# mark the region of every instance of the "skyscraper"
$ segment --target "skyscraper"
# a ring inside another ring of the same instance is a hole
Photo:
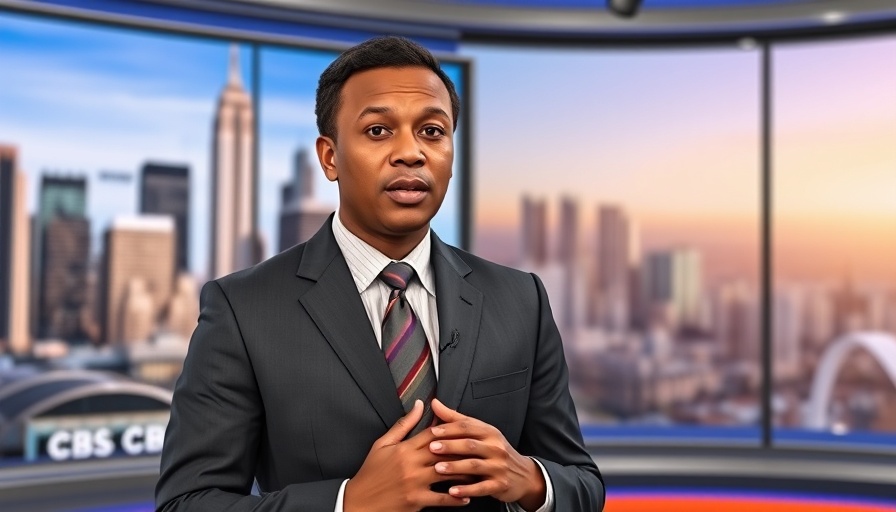
[[[314,197],[314,175],[316,167],[312,165],[308,151],[302,148],[296,152],[293,164],[293,178],[282,187],[282,205],[279,224],[279,251],[283,251],[296,244],[306,241],[317,232],[329,216],[336,209],[320,204]]]
[[[29,236],[29,224],[26,206],[26,184],[25,175],[18,170],[17,151],[15,147],[0,145],[0,351],[7,350],[20,354],[28,352],[30,348],[29,321],[29,260],[28,256]]]
[[[579,309],[575,292],[580,281],[578,256],[579,246],[579,238],[578,234],[579,226],[578,203],[571,197],[562,197],[560,207],[558,254],[558,259],[564,270],[564,282],[563,291],[566,308],[562,311],[560,321],[562,327],[568,332],[577,324],[577,313]]]
[[[721,284],[713,292],[713,330],[716,337],[721,342],[721,352],[729,361],[741,361],[758,362],[760,350],[760,316],[759,299],[755,290],[747,281],[735,281]]]
[[[253,265],[260,259],[258,238],[255,233],[254,134],[253,128],[254,116],[251,98],[242,85],[238,49],[232,45],[228,81],[219,98],[214,125],[212,156],[212,213],[210,278],[216,278]]]
[[[176,271],[187,271],[189,264],[189,234],[190,184],[189,167],[185,165],[172,165],[157,163],[147,163],[142,166],[141,177],[140,200],[140,213],[170,215],[174,218],[175,225],[176,251]]]
[[[670,250],[652,252],[646,256],[644,272],[645,299],[649,305],[653,319],[667,324],[671,327],[702,327],[702,270],[700,254],[694,249],[682,248]]]
[[[105,235],[103,270],[102,324],[105,342],[113,344],[124,344],[145,341],[159,322],[172,294],[174,283],[175,251],[175,230],[173,217],[144,215],[135,217],[120,217],[115,219]]]
[[[83,328],[82,316],[87,305],[88,290],[87,286],[90,251],[90,224],[87,218],[60,214],[52,218],[43,228],[42,254],[43,270],[41,278],[39,333],[41,337],[60,339],[71,341],[85,341],[88,337]]]
[[[630,289],[632,264],[635,259],[635,236],[632,223],[623,209],[614,205],[599,205],[598,210],[598,236],[595,306],[594,313],[598,324],[608,329],[616,331],[629,329],[631,322],[631,313],[632,293]]]
[[[533,199],[525,195],[522,200],[522,256],[523,264],[536,268],[547,263],[547,211],[545,199]]]
[[[772,345],[774,362],[773,367],[775,379],[793,379],[799,376],[801,368],[801,342],[803,338],[803,327],[805,316],[803,295],[800,290],[792,287],[779,287],[775,292],[773,298],[773,338]]]
[[[77,329],[59,331],[49,328],[47,323],[54,315],[71,319],[83,305],[79,300],[86,297],[79,295],[68,301],[58,287],[72,289],[85,284],[89,253],[89,225],[86,229],[87,180],[84,176],[44,174],[41,179],[38,209],[34,219],[32,237],[32,277],[31,290],[35,291],[32,296],[32,333],[42,336],[51,335],[68,339],[78,338]],[[54,264],[72,264],[71,270],[49,268],[46,259],[48,252],[46,246],[48,226],[56,217],[65,219],[54,228],[54,233],[63,233],[64,240],[59,240],[49,252],[54,255]],[[48,272],[59,278],[48,288],[45,282]],[[59,320],[56,325],[71,325],[70,320]],[[63,274],[69,275],[72,282],[70,287]],[[56,306],[64,306],[65,311],[55,311]],[[82,238],[83,233],[87,233],[87,239]],[[60,297],[57,301],[49,297]]]

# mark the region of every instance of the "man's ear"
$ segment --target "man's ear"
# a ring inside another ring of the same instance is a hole
[[[328,180],[332,182],[338,180],[338,176],[336,163],[335,142],[330,137],[324,136],[319,136],[316,140],[316,149],[320,164]]]

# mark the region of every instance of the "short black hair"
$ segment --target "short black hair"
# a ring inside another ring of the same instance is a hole
[[[345,83],[353,74],[370,69],[390,67],[423,67],[431,70],[441,79],[448,91],[451,102],[454,126],[456,130],[460,109],[460,101],[453,83],[446,73],[441,69],[437,60],[427,49],[408,39],[397,36],[382,36],[367,40],[345,51],[327,67],[320,77],[316,94],[315,114],[320,135],[327,136],[336,139],[336,114],[340,104],[341,92]]]

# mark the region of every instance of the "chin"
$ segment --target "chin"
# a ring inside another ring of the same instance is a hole
[[[434,217],[435,213],[428,210],[424,210],[416,208],[395,212],[383,221],[386,228],[396,234],[413,233],[428,227],[430,221]]]

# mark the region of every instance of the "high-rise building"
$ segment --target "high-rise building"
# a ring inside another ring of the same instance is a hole
[[[854,284],[851,276],[848,272],[841,287],[833,292],[835,331],[837,336],[871,328],[869,314],[869,299],[861,293]]]
[[[182,339],[188,340],[196,327],[199,314],[199,294],[196,281],[192,276],[186,273],[180,273],[176,279],[172,297],[169,303],[167,317],[165,324],[168,331]]]
[[[536,268],[547,263],[547,208],[545,199],[533,199],[525,195],[522,200],[522,256],[523,264]]]
[[[807,288],[805,303],[805,338],[803,346],[803,350],[814,356],[820,357],[829,344],[833,342],[836,332],[836,318],[835,303],[831,294],[827,287],[818,285]]]
[[[722,353],[729,361],[752,362],[758,362],[760,351],[760,313],[759,302],[756,290],[745,281],[735,281],[721,284],[714,290],[712,312],[714,336],[718,339]]]
[[[775,292],[773,300],[774,313],[773,318],[773,336],[772,341],[774,378],[787,380],[798,377],[801,369],[801,343],[804,334],[803,327],[805,317],[803,296],[797,288],[779,287]]]
[[[190,175],[188,165],[173,165],[149,162],[143,165],[141,173],[140,204],[140,214],[153,214],[170,215],[174,218],[176,238],[176,270],[185,272],[189,266]]]
[[[0,145],[0,351],[7,350],[17,354],[22,354],[30,351],[29,314],[29,257],[28,253],[30,229],[27,211],[26,180],[25,175],[18,170],[17,151],[15,147]]]
[[[703,327],[702,271],[700,254],[695,250],[686,248],[663,251],[658,251],[648,254],[645,260],[644,271],[645,299],[651,311],[652,320],[666,324],[670,327]]]
[[[31,287],[32,293],[30,303],[30,332],[35,335],[42,333],[41,319],[46,317],[41,304],[42,279],[45,271],[43,243],[45,239],[45,228],[54,217],[61,216],[71,219],[86,219],[87,181],[83,176],[52,174],[44,174],[41,179],[37,212],[33,218],[31,244]]]
[[[578,204],[573,198],[563,197],[560,204],[558,252],[558,259],[564,270],[564,282],[563,291],[566,308],[561,312],[560,323],[567,331],[573,329],[579,322],[578,314],[580,305],[576,303],[576,289],[581,280],[579,264],[579,223]]]
[[[219,98],[215,117],[212,153],[212,209],[210,277],[216,278],[253,265],[260,260],[260,245],[255,231],[254,134],[253,128],[254,116],[251,98],[242,85],[238,49],[233,45],[231,52],[228,81]]]
[[[175,250],[175,230],[173,217],[144,215],[135,217],[120,217],[115,219],[105,234],[103,270],[102,324],[105,342],[112,344],[129,344],[145,340],[159,323],[171,297],[174,284]]]
[[[632,318],[631,306],[633,295],[630,288],[632,280],[631,268],[636,258],[636,239],[631,221],[623,209],[614,205],[599,205],[598,210],[598,239],[595,305],[594,312],[596,323],[610,330],[624,330],[630,327]]]
[[[43,230],[42,254],[43,270],[41,277],[39,333],[41,338],[52,338],[70,341],[86,341],[89,337],[83,328],[82,316],[87,305],[88,291],[87,287],[90,251],[90,224],[87,218],[61,214],[51,218]]]
[[[314,196],[314,181],[315,167],[312,163],[308,151],[302,148],[296,152],[293,164],[293,174],[291,180],[282,187],[282,206],[279,223],[279,251],[283,251],[296,244],[306,241],[317,232],[329,216],[336,209],[319,203]]]

